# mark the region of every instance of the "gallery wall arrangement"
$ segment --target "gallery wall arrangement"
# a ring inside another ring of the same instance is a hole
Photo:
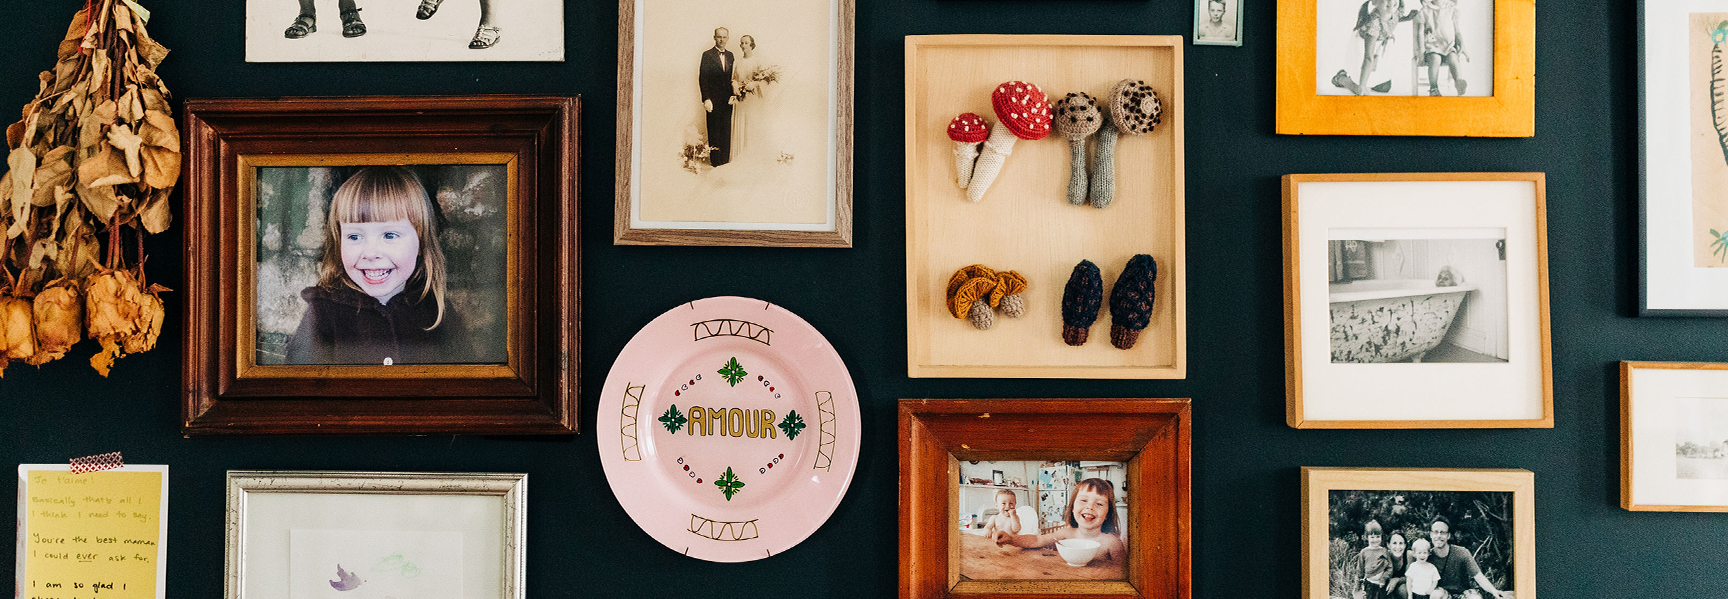
[[[1403,597],[1562,598],[1715,596],[1728,500],[1728,221],[1715,189],[1728,179],[1728,109],[1721,104],[1728,0],[1547,3],[1522,0],[1031,0],[1026,2],[797,0],[246,0],[56,0],[0,5],[11,32],[0,68],[0,106],[13,108],[0,200],[0,458],[17,465],[18,541],[1,551],[24,597],[497,597]]]

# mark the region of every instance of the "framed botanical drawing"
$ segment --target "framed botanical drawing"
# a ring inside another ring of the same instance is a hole
[[[1014,595],[1030,597],[1189,597],[1191,592],[1191,423],[1188,399],[1011,399],[965,400],[901,399],[899,406],[900,446],[900,597],[918,598]],[[1073,435],[1076,426],[1094,433]]]
[[[1277,0],[1278,55],[1276,129],[1279,134],[1529,137],[1534,135],[1534,0],[1396,0],[1357,2],[1353,0]]]
[[[1542,173],[1288,174],[1284,179],[1285,222],[1284,237],[1288,424],[1298,428],[1548,428],[1553,426],[1545,217],[1545,179]]]
[[[575,149],[577,104],[576,98],[499,96],[242,99],[195,99],[187,102],[188,160],[186,194],[187,251],[184,431],[189,434],[396,433],[554,434],[574,431],[579,324]]]
[[[1195,45],[1210,45],[1241,46],[1243,17],[1242,12],[1242,0],[1196,0],[1193,39]]]
[[[1728,200],[1715,191],[1728,184],[1728,101],[1724,100],[1723,54],[1728,43],[1728,1],[1695,0],[1684,2],[1640,2],[1640,111],[1641,117],[1640,314],[1647,316],[1728,316]]]
[[[1391,469],[1303,467],[1302,471],[1302,583],[1304,599],[1347,597],[1535,597],[1536,584],[1534,475],[1530,471],[1509,469]]]
[[[618,127],[614,240],[615,244],[850,247],[852,210],[853,0],[721,0],[699,3],[664,0],[620,0]]]
[[[246,61],[251,62],[373,62],[564,61],[564,4],[557,0],[424,0],[385,4],[361,0],[245,0]]]
[[[1639,362],[1621,362],[1621,507],[1635,511],[1669,511],[1728,512],[1728,433],[1728,363]]]
[[[297,471],[228,471],[226,598],[346,596],[439,599],[522,599],[525,595],[526,474]]]

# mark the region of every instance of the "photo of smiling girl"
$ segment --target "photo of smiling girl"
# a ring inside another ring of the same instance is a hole
[[[1076,484],[1069,499],[1068,525],[1044,534],[1011,534],[1006,531],[997,531],[992,539],[999,545],[1009,545],[1022,548],[1052,547],[1059,541],[1067,539],[1084,539],[1099,542],[1098,552],[1091,562],[1125,563],[1126,557],[1126,545],[1122,538],[1121,524],[1117,515],[1115,487],[1111,482],[1102,478],[1087,478]]]

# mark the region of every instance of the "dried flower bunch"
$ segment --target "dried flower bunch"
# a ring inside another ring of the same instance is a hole
[[[59,48],[56,68],[41,73],[39,95],[23,107],[21,120],[7,127],[7,172],[0,180],[0,225],[6,230],[0,249],[0,372],[14,359],[36,366],[61,357],[81,337],[96,338],[102,347],[90,364],[105,377],[117,357],[154,348],[164,317],[160,285],[147,284],[143,275],[143,234],[163,232],[171,223],[169,196],[181,173],[180,135],[166,100],[168,91],[154,71],[169,51],[149,37],[144,27],[149,13],[129,0],[95,0],[76,13]],[[128,268],[125,247],[129,238],[135,242],[135,259]]]

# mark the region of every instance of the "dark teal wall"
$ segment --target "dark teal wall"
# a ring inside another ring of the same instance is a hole
[[[231,469],[323,469],[530,472],[528,569],[530,597],[721,597],[892,596],[897,575],[895,399],[903,397],[1192,397],[1194,402],[1194,596],[1202,598],[1299,597],[1298,466],[1509,467],[1534,470],[1537,482],[1537,580],[1542,598],[1724,596],[1718,542],[1728,530],[1728,515],[1626,513],[1618,506],[1617,359],[1728,361],[1728,320],[1636,318],[1637,191],[1636,4],[1590,0],[1542,3],[1537,12],[1537,137],[1509,140],[1275,136],[1273,1],[1248,1],[1244,48],[1187,46],[1189,378],[1181,381],[913,380],[904,376],[903,35],[942,33],[1189,34],[1191,0],[858,0],[855,247],[849,250],[652,248],[611,246],[617,6],[605,0],[572,0],[566,5],[567,62],[544,64],[245,64],[240,0],[154,0],[151,33],[173,50],[159,72],[178,97],[374,94],[577,93],[583,97],[582,177],[583,247],[582,433],[570,439],[401,438],[183,439],[177,431],[182,295],[166,293],[170,317],[156,351],[123,359],[105,381],[85,366],[91,344],[41,369],[14,365],[0,382],[0,464],[62,461],[70,457],[120,449],[131,462],[172,464],[169,592],[172,597],[219,597],[223,581],[224,471]],[[1290,172],[1537,171],[1547,172],[1556,425],[1553,430],[1297,431],[1284,425],[1279,177]],[[764,298],[802,315],[832,340],[856,378],[867,435],[851,490],[826,526],[786,554],[746,564],[714,564],[682,557],[647,537],[624,513],[604,480],[593,436],[596,395],[613,358],[642,324],[688,298],[731,294]],[[82,3],[71,0],[0,1],[0,114],[10,115],[31,98],[72,13]],[[179,287],[179,226],[151,240],[151,279]],[[376,1],[381,9],[412,10],[409,0]],[[11,545],[3,543],[0,563],[11,563]]]

